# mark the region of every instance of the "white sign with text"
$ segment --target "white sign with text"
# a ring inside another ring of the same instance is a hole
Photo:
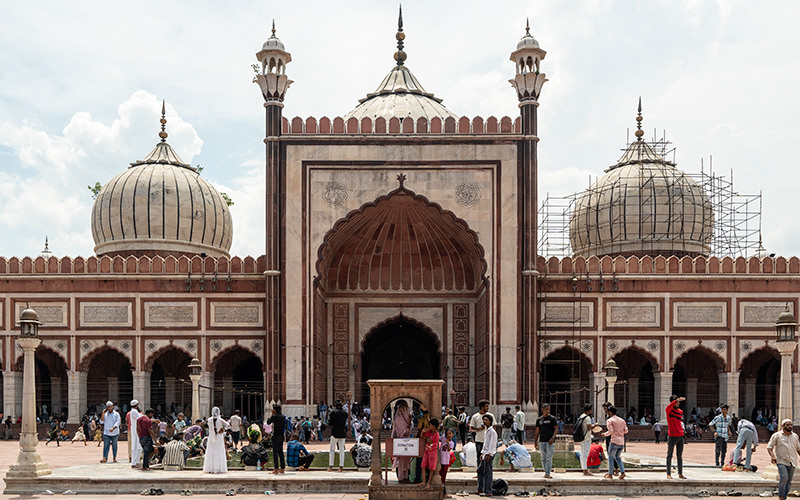
[[[392,456],[407,456],[414,457],[420,455],[420,438],[394,438],[392,441]]]

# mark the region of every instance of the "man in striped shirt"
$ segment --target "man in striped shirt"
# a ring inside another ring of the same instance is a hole
[[[179,466],[183,468],[188,457],[190,449],[183,441],[184,436],[182,432],[179,432],[174,435],[172,440],[165,445],[165,455],[163,461],[163,466]]]
[[[729,428],[731,423],[731,419],[728,415],[729,406],[726,404],[721,405],[721,413],[715,416],[715,418],[710,422],[709,426],[714,428],[715,448],[715,464],[719,467],[725,465],[725,458],[727,451],[727,443],[729,436]]]

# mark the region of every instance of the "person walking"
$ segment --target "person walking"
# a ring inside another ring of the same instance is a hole
[[[287,418],[281,413],[281,404],[273,404],[272,414],[269,418],[267,423],[273,426],[272,439],[272,443],[274,462],[273,474],[284,474],[286,465],[283,447],[287,425]]]
[[[731,419],[728,415],[729,407],[726,403],[720,407],[721,412],[715,416],[713,420],[708,425],[714,429],[715,447],[715,462],[716,466],[721,467],[725,465],[725,460],[727,453],[727,443],[729,436],[729,431],[731,423]]]
[[[347,424],[348,416],[344,409],[340,400],[334,401],[334,408],[329,415],[329,424],[331,428],[329,460],[328,472],[332,472],[335,459],[335,449],[338,448],[339,452],[339,472],[343,471],[344,460],[345,456],[345,440],[347,433]],[[409,435],[411,427],[410,414],[408,420]],[[408,473],[408,468],[406,468],[406,480]],[[406,403],[406,413],[408,409]]]
[[[513,437],[514,416],[511,412],[511,407],[506,407],[505,413],[501,415],[502,437],[501,435],[502,443],[507,447],[511,442],[514,436]]]
[[[469,417],[466,412],[464,407],[460,407],[458,416],[459,426],[458,428],[460,439],[462,443],[462,449],[466,442],[466,437],[468,426]]]
[[[516,411],[515,416],[515,426],[516,432],[517,442],[524,445],[525,437],[525,430],[526,416],[519,405],[516,405],[515,408]]]
[[[592,414],[593,408],[591,404],[586,404],[582,415],[577,420],[574,427],[581,429],[581,433],[583,437],[583,441],[577,441],[580,445],[580,461],[583,474],[588,476],[592,475],[588,468],[587,463],[591,447],[592,439]],[[573,433],[573,437],[578,434]]]
[[[544,471],[544,478],[548,479],[552,478],[551,474],[554,448],[554,437],[558,423],[557,419],[550,414],[550,405],[544,402],[541,406],[542,415],[536,420],[534,440],[534,445],[537,450],[540,450],[542,463]]]
[[[607,421],[607,430],[604,435],[612,437],[608,446],[608,473],[603,476],[610,480],[613,476],[615,465],[619,468],[620,473],[619,477],[620,481],[626,477],[624,465],[621,459],[621,453],[625,443],[624,436],[629,431],[626,422],[617,415],[617,409],[613,405],[608,407],[606,411],[610,416]]]
[[[771,458],[771,462],[777,466],[779,474],[778,496],[780,500],[786,500],[797,463],[797,455],[800,454],[800,442],[797,435],[793,431],[793,425],[791,419],[786,419],[782,420],[780,429],[771,436],[767,446],[767,450]]]
[[[100,420],[103,425],[103,457],[99,462],[104,463],[108,462],[109,447],[112,451],[112,462],[116,463],[117,459],[118,441],[120,431],[121,419],[120,415],[115,409],[112,402],[108,401],[105,408],[102,413]]]
[[[484,432],[484,439],[479,458],[477,476],[478,474],[478,493],[487,496],[493,496],[493,461],[497,448],[498,439],[497,434],[493,426],[494,419],[492,415],[487,412],[482,417]]]
[[[676,455],[679,479],[687,479],[683,474],[683,463],[682,456],[684,444],[683,410],[679,408],[680,402],[685,401],[685,397],[679,397],[675,395],[670,395],[670,402],[666,408],[666,412],[668,428],[668,447],[666,459],[666,464],[667,478],[672,480],[671,469],[673,449]]]
[[[654,434],[655,440],[655,444],[659,444],[660,442],[660,437],[662,430],[662,425],[660,421],[661,420],[656,420],[652,427]]]
[[[744,468],[751,471],[751,455],[755,452],[758,445],[758,433],[753,423],[746,419],[740,419],[737,428],[737,443],[733,455],[734,464],[740,464],[741,458],[741,451],[743,447],[746,449],[746,462]]]

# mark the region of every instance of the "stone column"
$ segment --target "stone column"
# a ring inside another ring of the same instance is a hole
[[[792,373],[793,383],[793,415],[800,416],[800,373]]]
[[[133,399],[138,400],[140,408],[142,412],[146,411],[149,407],[150,397],[150,389],[151,373],[146,371],[141,371],[137,370],[133,372]]]
[[[601,410],[602,405],[605,401],[606,394],[604,390],[605,386],[605,372],[592,372],[590,375],[590,381],[591,397],[590,401],[593,406],[593,411],[595,418],[598,423],[605,423],[606,419],[605,412]]]
[[[62,389],[61,385],[63,382],[60,377],[51,377],[50,387],[52,412],[60,415],[63,406],[62,399]],[[70,412],[70,421],[72,420],[71,417],[71,409]]]
[[[72,370],[68,372],[68,423],[79,423],[86,410],[87,404],[87,372]]]
[[[199,393],[200,403],[200,416],[210,416],[210,410],[213,405],[214,397],[213,390],[208,388],[214,388],[214,372],[204,371],[201,374],[200,384],[201,386]]]
[[[742,415],[740,415],[741,418],[745,418],[749,420],[754,409],[756,405],[756,383],[757,379],[753,377],[745,379],[745,407],[742,411]]]
[[[628,399],[627,403],[628,407],[624,409],[624,413],[623,418],[627,418],[627,413],[631,407],[636,408],[637,412],[637,424],[639,418],[640,420],[642,414],[642,410],[639,406],[638,396],[639,392],[639,378],[629,378],[627,381],[627,395]]]
[[[108,399],[118,405],[121,409],[123,403],[129,403],[125,402],[118,401],[119,397],[119,377],[108,377],[107,381],[108,383]],[[101,402],[102,405],[106,402]]]
[[[720,389],[719,396],[719,401],[729,405],[729,415],[733,415],[733,413],[737,413],[737,416],[741,417],[739,410],[739,372],[723,372],[719,374]]]
[[[669,398],[672,393],[672,371],[654,373],[655,385],[654,412],[656,417],[662,422],[666,422],[666,407],[669,403]]]
[[[572,378],[570,381],[570,389],[571,393],[570,398],[570,407],[569,411],[574,415],[579,415],[582,413],[581,404],[582,395],[580,391],[581,387],[581,383],[580,379]],[[502,413],[497,413],[498,416]]]
[[[32,337],[28,336],[17,339],[23,350],[24,362],[22,400],[23,398],[22,425],[20,436],[20,451],[16,463],[10,466],[6,478],[34,478],[52,473],[49,468],[43,461],[37,451],[38,439],[36,416],[36,395],[34,351],[41,341],[37,336]]]
[[[22,388],[23,376],[22,372],[7,370],[3,372],[3,411],[6,416],[11,416],[14,421],[22,414]]]
[[[222,404],[222,412],[224,415],[228,415],[232,414],[234,404],[233,381],[233,377],[222,377],[222,389],[223,393]]]
[[[792,394],[792,375],[791,370],[792,356],[797,345],[797,341],[777,341],[776,346],[780,353],[781,357],[781,367],[779,385],[778,418],[778,423],[784,419],[793,417],[792,412],[793,405]]]
[[[690,412],[692,411],[692,409],[697,407],[697,398],[698,378],[687,378],[686,383],[686,410]]]
[[[169,412],[170,405],[175,402],[176,398],[176,384],[177,380],[176,377],[165,377],[165,407],[164,412],[167,413]]]

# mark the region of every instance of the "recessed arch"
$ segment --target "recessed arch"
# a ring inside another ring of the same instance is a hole
[[[89,371],[89,368],[93,360],[97,357],[103,354],[107,351],[113,351],[121,356],[127,360],[129,364],[133,365],[133,361],[130,356],[116,348],[108,345],[102,345],[94,349],[86,355],[80,363],[80,367],[81,371]]]
[[[543,403],[550,403],[552,414],[556,414],[577,416],[582,405],[588,403],[595,404],[593,388],[589,388],[590,382],[589,376],[592,371],[592,362],[585,354],[569,345],[565,345],[547,354],[540,363],[540,388],[539,393]]]
[[[264,408],[264,367],[260,358],[253,352],[242,345],[237,344],[227,348],[219,353],[212,362],[211,370],[214,375],[214,405],[222,409],[223,414],[230,415],[235,410],[240,410],[243,416],[247,416],[251,420],[256,420],[262,416]]]
[[[173,350],[179,351],[187,356],[191,359],[194,357],[192,353],[174,344],[168,344],[157,350],[152,353],[146,360],[144,368],[147,371],[152,371],[155,361],[168,351]]]

